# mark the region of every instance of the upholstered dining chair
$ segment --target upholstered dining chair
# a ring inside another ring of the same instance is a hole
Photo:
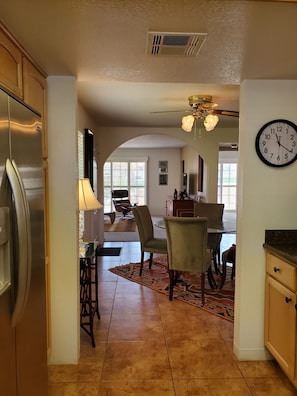
[[[168,267],[170,279],[169,294],[169,300],[172,300],[173,294],[173,288],[181,272],[196,272],[200,273],[201,285],[201,292],[202,306],[205,302],[205,273],[210,268],[212,257],[211,251],[207,248],[208,222],[208,218],[196,217],[164,217],[167,235],[168,261]]]
[[[218,288],[222,288],[224,284],[226,279],[227,267],[227,263],[229,263],[232,265],[231,280],[233,280],[235,276],[236,260],[236,244],[231,244],[233,245],[222,253],[222,269],[221,282]]]
[[[149,268],[151,268],[154,253],[167,254],[167,242],[166,238],[155,238],[154,235],[153,223],[149,209],[147,205],[142,205],[133,207],[132,210],[137,226],[139,234],[141,249],[141,262],[139,275],[141,276],[142,274],[144,258],[144,253],[146,252],[150,253],[149,262]]]
[[[194,216],[197,217],[197,216],[202,217],[207,217],[208,221],[208,228],[215,229],[223,229],[223,222],[224,204],[214,203],[207,203],[194,201]],[[222,233],[208,233],[208,247],[212,250],[213,254],[214,266],[217,273],[218,273],[218,264],[220,264],[220,245],[222,237]]]
[[[208,219],[208,227],[211,228],[222,228],[223,226],[223,222],[224,204],[216,203],[210,203],[200,202],[194,201],[194,216],[207,217]]]

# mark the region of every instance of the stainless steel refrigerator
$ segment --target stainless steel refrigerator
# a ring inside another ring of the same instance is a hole
[[[0,396],[47,396],[47,341],[46,308],[45,263],[44,242],[44,197],[41,137],[41,120],[38,115],[0,89]]]

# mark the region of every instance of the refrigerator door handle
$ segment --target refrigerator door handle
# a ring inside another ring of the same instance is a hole
[[[32,258],[31,245],[31,230],[29,206],[26,196],[24,185],[19,172],[17,166],[13,160],[7,159],[6,162],[6,172],[14,196],[16,216],[17,234],[17,247],[17,251],[16,253],[18,258],[17,285],[17,292],[11,322],[11,326],[14,327],[18,324],[25,309],[28,297],[30,287]]]

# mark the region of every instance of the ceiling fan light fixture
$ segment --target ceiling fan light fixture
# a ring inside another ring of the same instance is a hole
[[[206,130],[207,131],[211,131],[215,128],[219,121],[219,119],[217,115],[208,114],[204,120],[204,126]]]
[[[193,115],[187,115],[182,118],[182,129],[186,132],[191,132],[195,119]]]
[[[183,128],[184,132],[191,132],[192,130],[192,128],[187,128],[187,127],[182,125],[182,130]]]

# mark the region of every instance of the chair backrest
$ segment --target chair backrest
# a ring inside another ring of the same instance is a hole
[[[204,203],[195,201],[194,204],[194,216],[197,217],[197,216],[202,217],[207,217],[208,219],[208,227],[211,228],[222,228],[223,226],[223,222],[224,204],[214,203]]]
[[[164,217],[167,235],[168,261],[168,268],[174,270],[196,272],[205,272],[209,267],[211,263],[211,255],[207,248],[207,226],[208,222],[207,218],[197,217],[187,218],[189,217]]]
[[[123,211],[123,207],[121,206],[127,207],[127,208],[132,206],[130,201],[128,197],[128,190],[112,190],[112,200],[116,211],[121,212]],[[129,210],[125,209],[126,212]]]
[[[127,199],[128,197],[128,190],[112,190],[112,198],[115,199],[119,199],[119,200],[123,199]]]
[[[146,242],[154,237],[153,225],[151,215],[148,206],[144,205],[140,206],[136,206],[132,208],[132,210],[135,220],[137,224],[140,240],[140,241],[142,245]]]

